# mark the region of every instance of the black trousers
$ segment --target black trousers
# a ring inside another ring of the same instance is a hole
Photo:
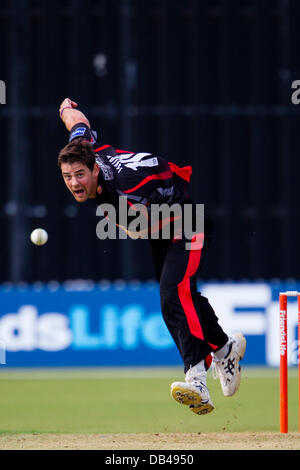
[[[197,279],[206,255],[205,239],[204,248],[200,248],[202,239],[200,234],[200,238],[195,236],[192,243],[193,249],[187,249],[188,240],[184,238],[177,240],[150,240],[156,275],[160,285],[160,295],[162,315],[170,333],[181,355],[184,366],[184,372],[204,359],[207,369],[210,365],[212,352],[222,348],[228,342],[228,337],[219,324],[218,319],[208,300],[197,291]]]

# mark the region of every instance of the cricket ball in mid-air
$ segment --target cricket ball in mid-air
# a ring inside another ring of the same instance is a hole
[[[47,242],[48,238],[48,234],[45,230],[41,228],[36,228],[38,229],[33,230],[30,236],[30,238],[33,244],[40,246],[45,244]]]

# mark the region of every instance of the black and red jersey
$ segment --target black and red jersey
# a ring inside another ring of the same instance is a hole
[[[108,145],[103,145],[99,147],[95,146],[95,158],[96,162],[100,168],[99,181],[99,187],[97,198],[97,203],[101,203],[104,199],[111,199],[112,202],[116,202],[116,198],[123,196],[127,198],[129,205],[137,203],[145,205],[168,203],[166,204],[181,203],[188,198],[187,185],[189,182],[191,174],[191,167],[180,168],[164,159],[145,152],[136,153],[122,150],[118,150]]]
[[[100,169],[96,199],[96,204],[107,203],[111,203],[118,209],[119,197],[125,197],[127,202],[128,207],[135,209],[136,204],[142,204],[145,210],[144,214],[148,221],[149,232],[153,233],[157,233],[166,225],[173,222],[176,215],[171,214],[154,224],[151,220],[151,211],[154,204],[183,204],[188,201],[187,183],[189,183],[192,169],[190,167],[180,168],[176,165],[160,157],[155,156],[150,153],[142,152],[137,153],[116,149],[109,145],[95,146],[95,159]],[[126,229],[120,225],[121,228]]]
[[[134,207],[138,203],[144,206],[149,217],[152,204],[165,204],[169,205],[191,203],[188,192],[188,187],[192,172],[191,166],[180,168],[175,164],[160,157],[147,152],[134,152],[116,149],[109,145],[97,144],[96,133],[83,124],[77,124],[71,131],[70,141],[78,137],[87,138],[93,145],[95,156],[95,160],[100,169],[97,191],[95,202],[98,206],[104,203],[110,203],[118,210],[120,197],[126,197],[128,207]],[[166,221],[161,221],[158,230],[162,228]],[[152,226],[151,231],[156,231],[157,227]],[[167,222],[172,222],[171,216]]]

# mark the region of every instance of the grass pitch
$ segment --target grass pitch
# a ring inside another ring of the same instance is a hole
[[[240,389],[234,397],[227,398],[222,395],[219,382],[208,375],[208,384],[215,409],[211,414],[204,416],[197,416],[186,407],[178,404],[170,396],[170,385],[172,381],[184,379],[182,369],[122,369],[43,370],[20,371],[0,369],[0,386],[1,390],[0,411],[1,421],[0,434],[50,433],[67,434],[159,433],[256,432],[279,432],[279,387],[278,370],[262,369],[244,369]],[[298,431],[298,414],[297,373],[293,370],[289,371],[289,432]]]

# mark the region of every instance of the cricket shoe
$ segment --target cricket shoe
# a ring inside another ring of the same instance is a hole
[[[246,346],[246,340],[242,333],[235,333],[229,338],[227,351],[223,358],[217,357],[215,352],[212,365],[214,379],[215,378],[219,378],[224,396],[233,396],[239,388],[241,377],[241,368],[239,362],[244,357]]]
[[[206,372],[197,373],[197,366],[194,366],[186,373],[185,382],[174,382],[171,386],[171,395],[178,403],[189,406],[190,409],[195,413],[201,415],[207,414],[213,411],[214,407],[210,397],[208,389],[206,385]]]

